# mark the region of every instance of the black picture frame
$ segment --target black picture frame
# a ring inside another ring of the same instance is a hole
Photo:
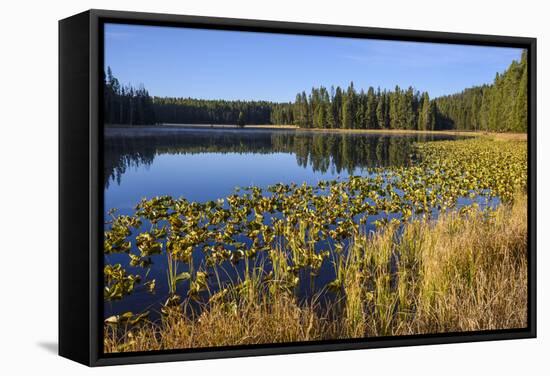
[[[405,346],[528,338],[536,338],[536,78],[536,39],[532,38],[331,25],[145,13],[98,10],[90,10],[59,21],[59,355],[90,366],[265,355]],[[102,305],[100,301],[102,290],[102,219],[103,191],[100,184],[102,171],[102,126],[103,25],[107,22],[116,23],[173,26],[214,29],[359,38],[525,48],[528,54],[528,296],[528,326],[524,329],[499,330],[312,342],[293,343],[112,354],[102,354]]]

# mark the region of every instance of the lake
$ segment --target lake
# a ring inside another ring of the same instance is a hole
[[[198,129],[152,128],[133,129],[121,128],[106,128],[104,142],[104,189],[105,221],[109,219],[107,210],[117,208],[119,214],[132,214],[136,205],[141,199],[164,195],[202,202],[224,198],[234,193],[236,187],[258,186],[265,187],[278,183],[292,183],[314,185],[323,180],[344,179],[351,175],[367,175],[372,167],[406,166],[412,163],[414,143],[455,138],[451,136],[431,135],[364,134],[356,133],[289,130],[249,129]],[[168,295],[166,272],[167,263],[165,255],[154,256],[148,278],[156,279],[156,294],[152,295],[141,289],[119,301],[105,302],[104,317],[128,311],[139,312],[151,309],[153,318]],[[113,254],[104,256],[107,263],[121,263],[130,273],[142,273],[142,269],[129,267],[126,254]],[[322,267],[315,283],[321,285],[335,278],[329,262]],[[300,287],[300,295],[306,296],[313,283],[307,282]],[[184,296],[186,286],[182,286],[177,289]],[[197,263],[201,262],[199,253],[193,255]],[[235,277],[229,272],[227,278]]]

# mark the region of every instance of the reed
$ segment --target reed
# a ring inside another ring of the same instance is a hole
[[[161,321],[153,323],[146,320],[128,322],[120,320],[104,325],[104,351],[110,352],[176,349],[349,338],[514,328],[527,326],[527,199],[524,191],[519,191],[507,202],[494,209],[481,209],[474,205],[463,211],[453,210],[440,214],[437,220],[424,216],[413,219],[404,224],[390,224],[371,234],[355,234],[352,242],[334,260],[338,283],[331,285],[338,298],[332,304],[322,305],[317,298],[299,300],[294,293],[295,277],[290,267],[293,263],[292,253],[276,247],[268,251],[273,272],[267,277],[261,272],[263,265],[251,266],[245,277],[227,285],[222,290],[210,293],[208,299],[198,310],[191,308],[190,299],[169,308]]]

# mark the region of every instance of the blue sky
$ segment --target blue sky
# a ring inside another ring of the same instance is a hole
[[[492,82],[496,73],[504,71],[512,61],[520,58],[522,49],[359,39],[258,33],[112,24],[106,24],[105,29],[105,65],[110,67],[121,83],[142,84],[155,96],[190,97],[207,99],[293,101],[297,93],[312,87],[339,85],[345,88],[352,80],[357,90],[371,86],[392,89],[397,85],[404,88],[412,86],[421,91],[428,91],[431,97],[454,93],[471,86]]]

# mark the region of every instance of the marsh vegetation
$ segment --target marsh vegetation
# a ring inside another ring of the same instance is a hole
[[[407,152],[392,162],[364,164],[353,158],[342,164],[341,175],[330,168],[347,156],[368,153],[373,147],[357,147],[352,154],[346,151],[350,142],[337,141],[312,143],[304,163],[317,161],[326,179],[304,179],[303,185],[290,182],[238,187],[232,193],[203,201],[170,195],[143,198],[130,210],[107,209],[104,241],[104,295],[105,302],[104,351],[109,352],[134,351],[319,340],[526,327],[527,314],[527,144],[521,141],[498,141],[485,138],[420,142],[413,140],[394,149]],[[115,311],[116,308],[139,307],[131,298],[137,294],[150,294],[158,304],[149,309]],[[295,154],[301,145],[294,137],[292,143],[280,141],[281,150],[291,144]],[[311,157],[327,155],[319,150],[339,150],[327,159]],[[150,158],[159,156],[156,148]],[[130,300],[128,305],[115,305]],[[142,152],[140,162],[147,159]],[[204,152],[204,145],[195,150]]]

